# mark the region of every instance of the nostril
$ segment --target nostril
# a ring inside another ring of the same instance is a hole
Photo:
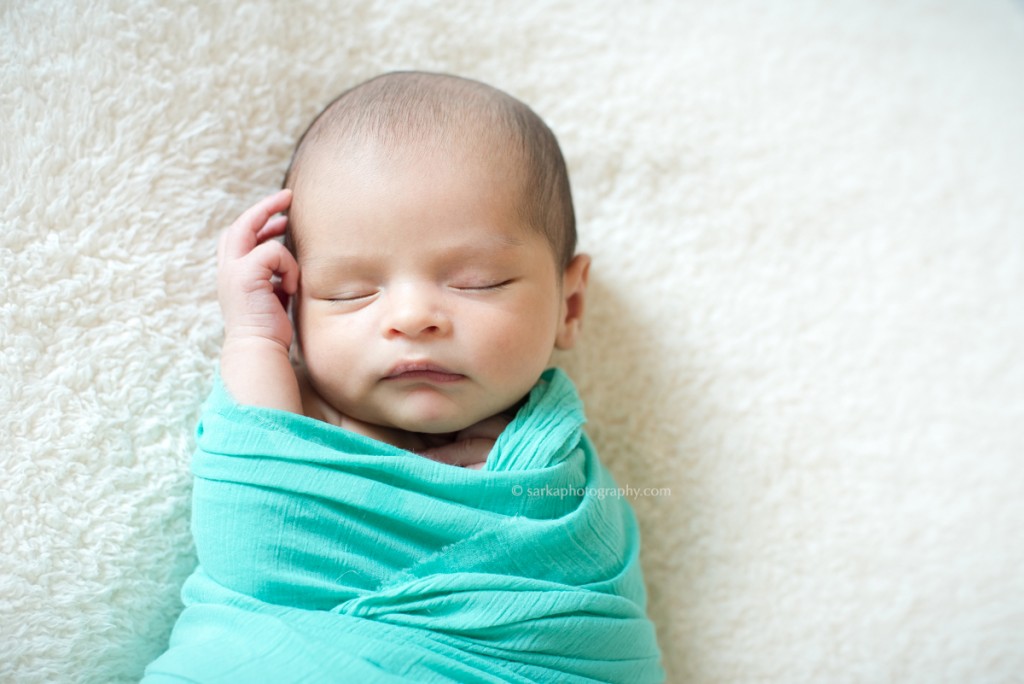
[[[412,326],[407,326],[403,325],[393,326],[389,329],[390,336],[404,336],[413,337],[423,335],[438,335],[441,331],[441,327],[437,325],[431,324],[432,325]]]

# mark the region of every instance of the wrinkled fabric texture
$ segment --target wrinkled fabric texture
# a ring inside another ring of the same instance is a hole
[[[200,564],[182,589],[185,608],[174,629],[168,651],[147,667],[145,681],[258,682],[402,682],[658,682],[664,679],[653,626],[646,616],[646,599],[639,559],[639,533],[633,513],[583,432],[584,414],[574,386],[560,370],[548,369],[496,443],[482,471],[452,467],[301,415],[236,404],[218,378],[198,425],[192,526]]]

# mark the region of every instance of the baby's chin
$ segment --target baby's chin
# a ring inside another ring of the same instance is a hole
[[[387,422],[389,428],[423,436],[428,439],[434,437],[440,438],[445,437],[451,438],[468,429],[478,427],[494,418],[501,418],[502,427],[511,421],[525,402],[525,398],[509,406],[491,413],[482,413],[477,412],[458,416],[448,416],[435,418],[413,417],[397,417]],[[489,429],[494,429],[492,423]]]
[[[478,425],[492,418],[500,416],[504,418],[506,422],[514,416],[522,402],[518,402],[511,406],[492,412],[482,413],[478,411],[467,413],[437,416],[389,416],[381,423],[390,428],[429,437],[434,436],[439,437],[446,436],[451,437],[467,429]]]
[[[473,417],[469,418],[451,418],[430,420],[426,419],[391,420],[385,427],[415,434],[427,436],[451,436],[479,422],[480,418]]]
[[[417,436],[451,436],[479,422],[481,418],[474,415],[463,414],[437,415],[423,415],[423,413],[410,412],[404,415],[396,412],[367,411],[362,407],[351,407],[347,411],[342,407],[336,407],[337,414],[344,416],[345,423],[356,422],[365,426],[371,431],[398,433]]]

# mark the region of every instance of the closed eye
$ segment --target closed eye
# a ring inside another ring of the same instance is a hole
[[[356,292],[354,293],[345,293],[335,297],[325,298],[327,302],[352,302],[367,299],[375,295],[377,292]]]
[[[473,292],[478,291],[496,291],[504,289],[514,282],[515,279],[509,279],[504,281],[480,285],[464,286],[453,286],[456,290]]]

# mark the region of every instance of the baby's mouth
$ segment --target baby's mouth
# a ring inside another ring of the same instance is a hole
[[[433,363],[426,361],[412,361],[408,362],[402,362],[393,367],[384,378],[385,381],[414,381],[440,383],[456,382],[465,378],[465,376]]]

